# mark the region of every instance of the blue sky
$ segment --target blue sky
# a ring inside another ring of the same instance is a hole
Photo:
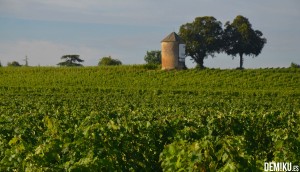
[[[27,56],[29,60],[29,65],[54,66],[60,62],[60,56],[67,54],[79,54],[84,61],[84,66],[96,66],[100,58],[109,55],[120,60],[125,64],[142,64],[147,50],[159,50],[161,40],[173,31],[177,32],[182,24],[193,21],[196,16],[213,16],[224,24],[227,21],[231,21],[238,15],[242,15],[248,18],[253,28],[261,31],[267,39],[267,43],[259,56],[254,58],[246,56],[244,65],[246,68],[275,67],[287,67],[293,62],[300,64],[300,0],[226,0],[165,0],[161,1],[155,0],[87,0],[83,1],[79,0],[0,0],[0,61],[4,65],[12,61],[17,61],[24,64],[23,59]],[[239,64],[238,58],[233,58],[224,54],[217,54],[215,58],[208,57],[204,62],[204,66],[216,68],[236,68]],[[194,63],[187,57],[186,62],[189,67],[193,67]]]

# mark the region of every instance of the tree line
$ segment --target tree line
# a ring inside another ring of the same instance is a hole
[[[79,64],[85,61],[81,59],[80,60],[79,55],[65,55],[61,57],[62,61],[63,59],[64,61],[57,64],[59,66],[82,66],[82,64]],[[120,60],[116,59],[114,59],[110,56],[106,57],[104,57],[99,60],[98,65],[98,66],[121,65],[122,65],[122,62]]]
[[[81,56],[76,54],[71,54],[69,55],[63,55],[61,58],[62,62],[59,62],[57,65],[59,66],[74,67],[78,66],[77,67],[83,66],[81,63],[85,61],[79,57]],[[116,65],[122,65],[122,63],[120,60],[116,59],[114,59],[110,56],[106,57],[103,57],[99,60],[98,65],[99,66]],[[28,58],[26,57],[25,65],[21,65],[20,63],[16,61],[8,62],[7,65],[9,67],[14,67],[29,66],[28,63]],[[2,67],[1,61],[0,63],[0,67]]]
[[[204,68],[204,60],[210,56],[215,58],[215,53],[219,53],[224,52],[228,55],[231,55],[234,59],[234,57],[239,56],[240,60],[240,64],[239,68],[242,69],[243,67],[243,61],[244,55],[255,56],[259,55],[267,41],[266,38],[261,37],[263,36],[261,31],[253,29],[251,24],[247,18],[243,16],[239,15],[234,19],[231,24],[228,20],[225,24],[223,30],[222,23],[215,18],[211,16],[198,17],[192,22],[181,25],[179,32],[179,36],[183,39],[186,45],[186,55],[191,57],[197,64],[197,67]],[[145,61],[148,63],[161,63],[161,58],[160,51],[149,51],[145,57]]]
[[[180,26],[179,32],[179,36],[183,39],[186,45],[186,56],[190,56],[197,64],[197,67],[204,68],[204,60],[210,56],[215,58],[215,53],[219,53],[224,52],[228,55],[230,55],[234,58],[238,55],[240,58],[240,64],[239,68],[242,69],[243,67],[244,55],[254,56],[258,56],[266,43],[267,39],[262,37],[263,35],[261,31],[252,29],[252,26],[247,18],[243,16],[239,15],[234,19],[232,23],[226,22],[223,30],[222,23],[215,18],[211,16],[197,17],[193,22],[184,24]],[[146,62],[155,63],[160,63],[161,57],[158,51],[153,51],[151,52],[147,52],[147,57],[145,57]]]
[[[214,57],[216,53],[224,52],[234,58],[238,55],[240,59],[240,64],[239,68],[242,69],[243,67],[243,55],[253,56],[254,57],[259,55],[267,41],[266,38],[262,37],[263,33],[261,31],[253,29],[251,24],[247,18],[243,16],[239,15],[233,20],[231,24],[228,20],[225,24],[223,30],[222,23],[215,18],[211,16],[197,17],[193,22],[184,24],[180,28],[179,34],[186,43],[186,50],[187,56],[190,56],[197,64],[199,68],[204,68],[204,59],[210,57],[208,56]]]

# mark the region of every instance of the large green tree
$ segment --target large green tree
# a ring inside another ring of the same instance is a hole
[[[204,59],[210,56],[214,57],[215,52],[219,53],[222,49],[223,44],[222,37],[223,34],[222,23],[211,16],[206,16],[204,17],[198,17],[191,23],[187,23],[181,26],[180,29],[179,34],[186,44],[186,50],[187,56],[190,56],[197,64],[200,68],[204,68]]]
[[[239,55],[240,59],[240,67],[238,68],[242,69],[243,67],[243,55],[247,55],[252,56],[254,57],[259,55],[265,44],[267,40],[265,40],[267,39],[262,37],[263,35],[261,31],[252,29],[252,26],[247,18],[240,15],[236,17],[232,23],[228,22],[227,21],[225,25],[224,36],[224,43],[225,41],[224,51],[229,55],[234,56]]]
[[[77,55],[65,55],[61,57],[62,61],[63,59],[64,61],[57,64],[57,65],[62,66],[82,66],[82,64],[79,64],[85,61],[79,58],[81,56]]]
[[[157,50],[153,50],[151,51],[147,51],[146,55],[145,55],[144,59],[147,63],[148,64],[161,64],[161,51]]]

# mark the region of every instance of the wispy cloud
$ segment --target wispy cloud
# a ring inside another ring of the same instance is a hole
[[[98,0],[88,0],[84,1],[74,0],[26,0],[22,1],[16,0],[1,0],[0,5],[0,14],[4,15],[13,16],[19,18],[35,20],[63,21],[87,22],[98,23],[129,23],[133,24],[137,22],[142,22],[142,20],[146,22],[154,15],[158,13],[158,11],[154,9],[148,4],[152,3],[143,2],[136,0],[121,1],[121,0],[110,1]],[[152,13],[153,15],[148,15]]]
[[[19,18],[35,20],[64,21],[89,22],[95,23],[116,24],[147,25],[167,25],[190,20],[199,15],[211,15],[216,12],[222,12],[222,6],[214,5],[217,4],[206,0],[190,0],[186,1],[178,0],[167,1],[147,0],[143,1],[137,0],[116,0],[112,1],[102,0],[87,0],[85,1],[77,0],[21,0],[23,1],[16,0],[0,0],[0,12],[1,16],[13,16]]]

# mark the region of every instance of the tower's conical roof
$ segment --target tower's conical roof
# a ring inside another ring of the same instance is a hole
[[[173,32],[170,34],[161,41],[162,42],[175,42],[184,43],[184,42],[181,37],[174,32]]]

